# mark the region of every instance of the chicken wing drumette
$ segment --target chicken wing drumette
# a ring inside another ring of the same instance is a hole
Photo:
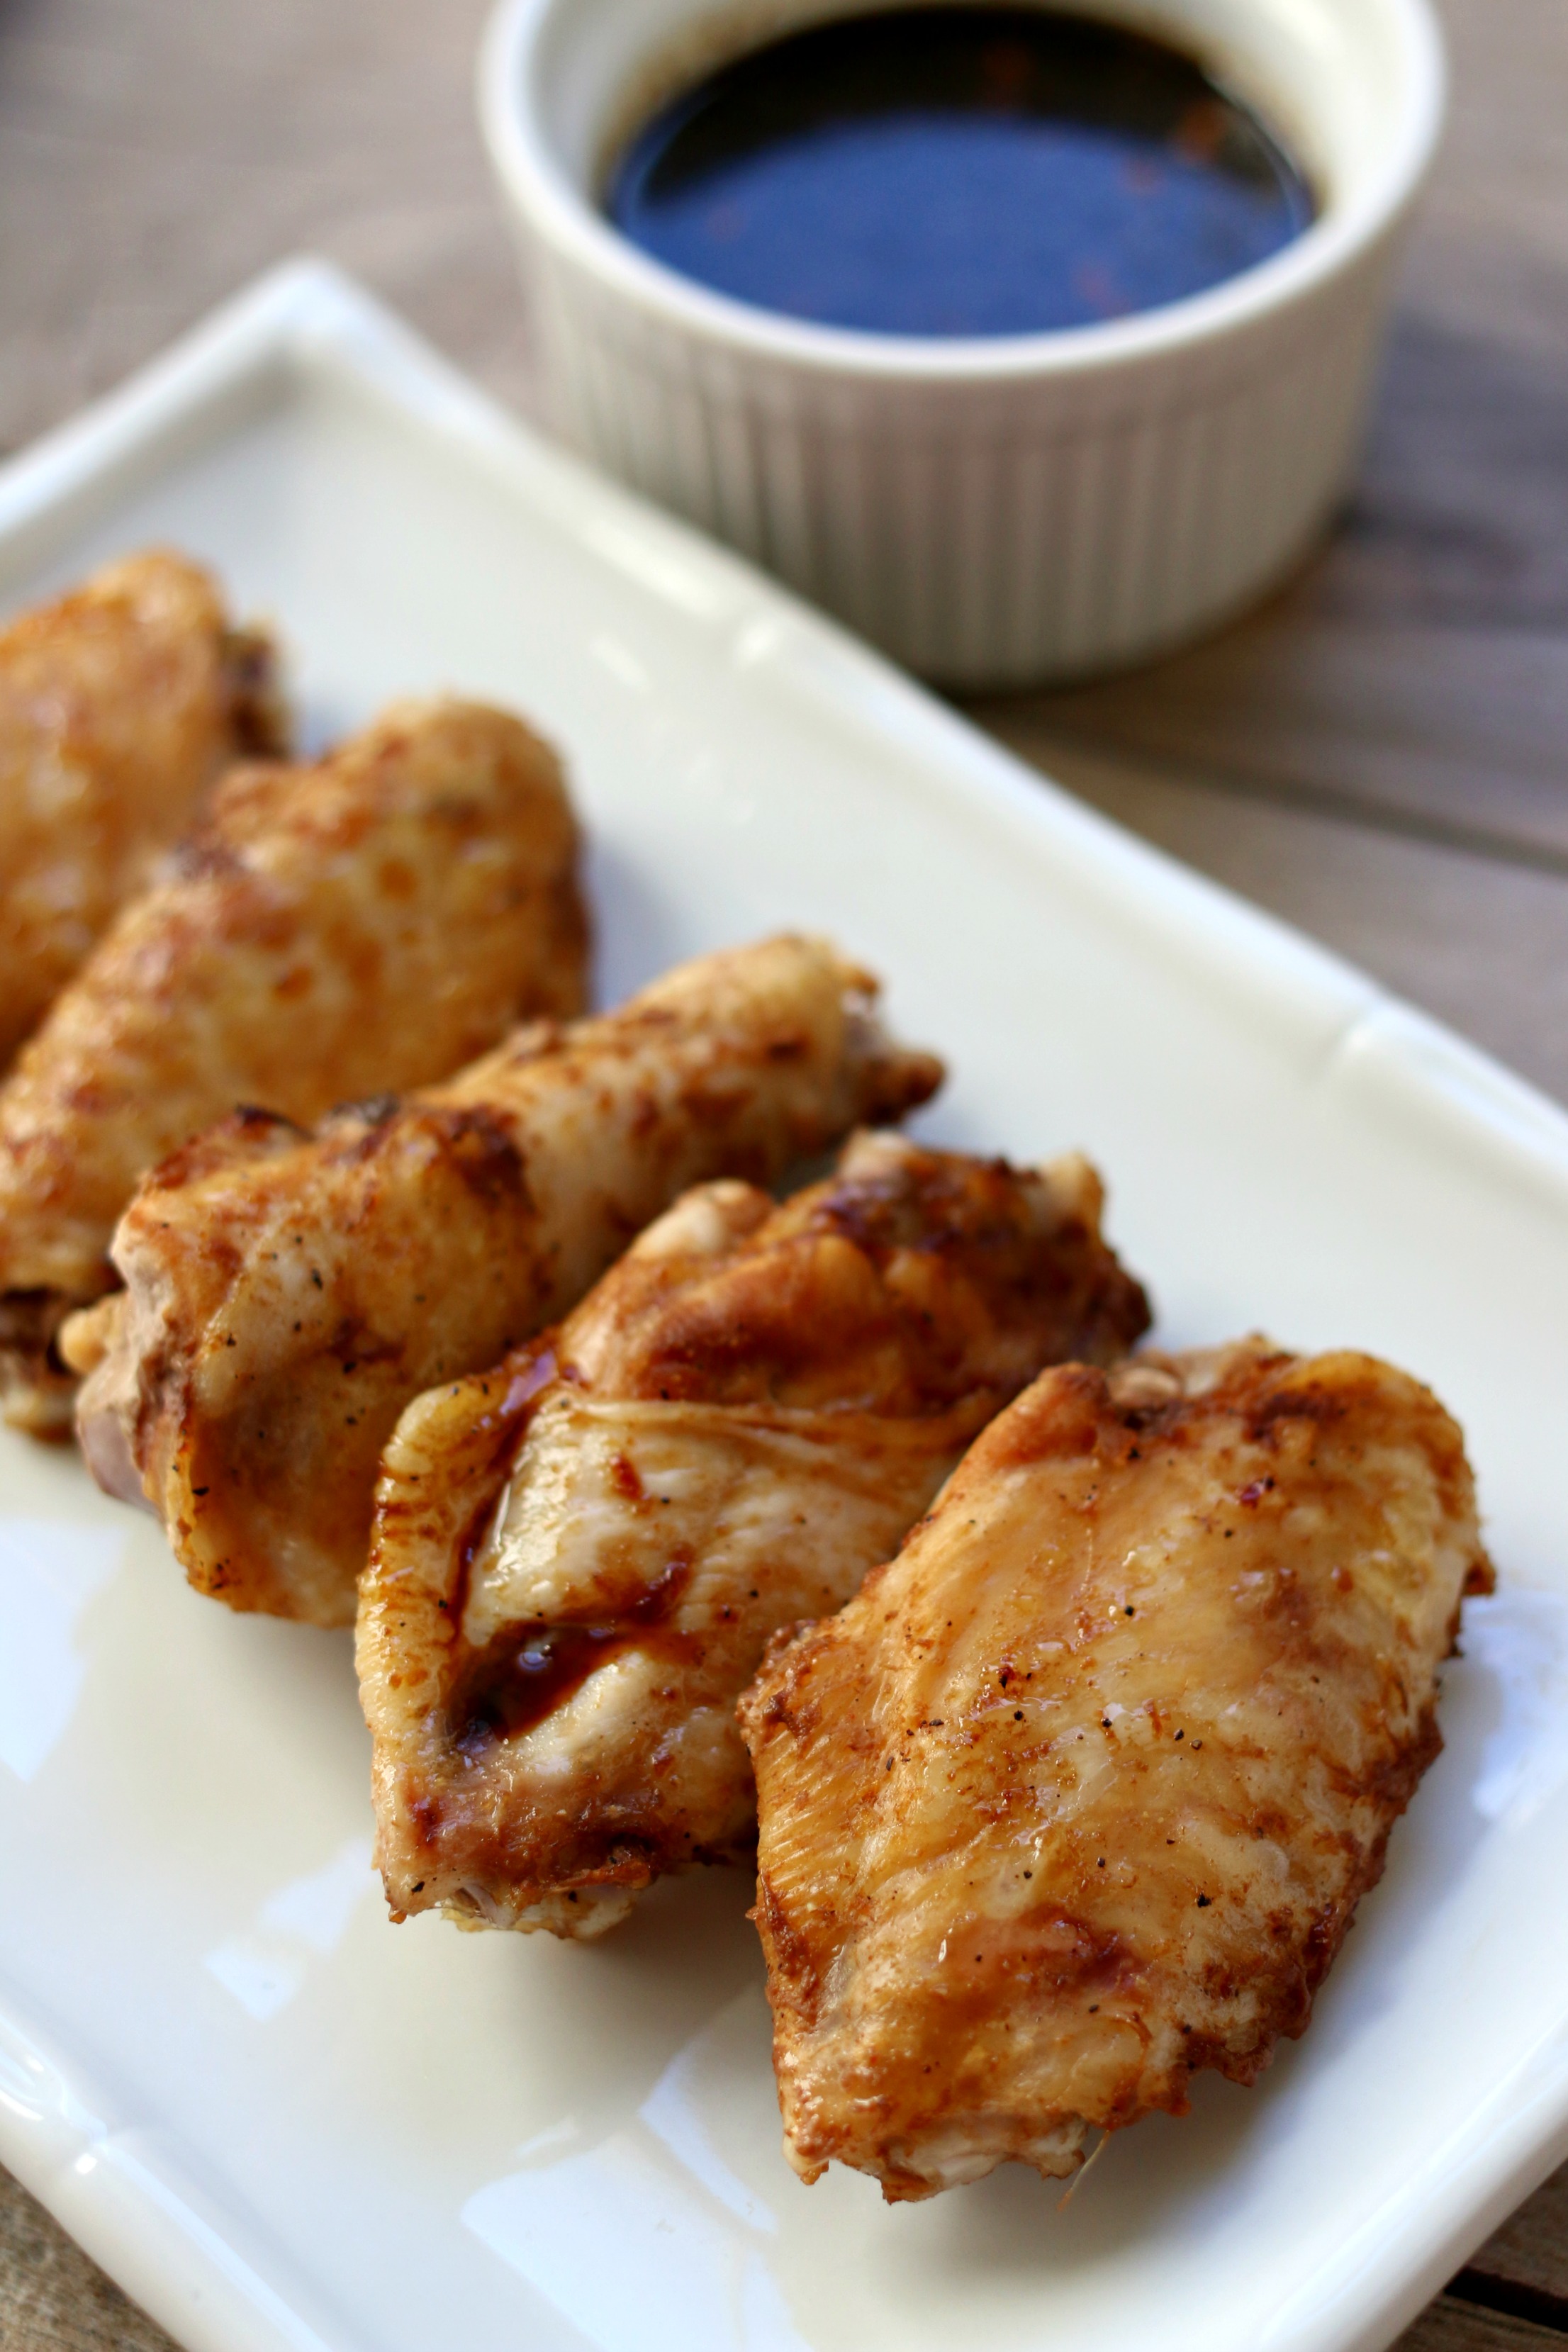
[[[42,1434],[68,1429],[74,1384],[53,1343],[63,1318],[115,1284],[108,1252],[115,1223],[143,1171],[240,1103],[309,1120],[339,1103],[440,1077],[495,1043],[523,1014],[575,1013],[583,1004],[586,932],[576,885],[576,830],[555,757],[517,719],[476,705],[404,704],[318,764],[235,769],[215,792],[204,826],[182,848],[170,876],[123,910],[59,997],[0,1090],[0,1383],[8,1419]]]
[[[280,752],[285,730],[267,637],[231,626],[214,582],[202,569],[172,553],[153,551],[102,568],[75,593],[19,615],[0,635],[0,1070],[32,1030],[121,905],[147,885],[155,858],[184,831],[200,792],[233,760]]]
[[[396,1914],[443,1906],[462,1920],[590,1936],[613,1924],[660,1872],[744,1853],[755,1831],[752,1784],[733,1708],[777,1626],[838,1608],[920,1514],[974,1433],[1044,1363],[1070,1355],[1111,1361],[1147,1327],[1146,1301],[1100,1237],[1100,1184],[1081,1159],[1031,1171],[920,1148],[892,1136],[858,1137],[833,1177],[775,1208],[766,1194],[732,1181],[690,1192],[635,1244],[562,1326],[488,1374],[420,1398],[402,1418],[386,1454],[358,1624],[362,1693],[374,1734],[381,1867]]]
[[[142,1189],[120,1225],[113,1252],[127,1289],[63,1343],[83,1370],[96,1358],[79,1419],[89,1463],[110,1490],[149,1498],[194,1584],[236,1606],[329,1624],[352,1622],[380,1455],[403,1408],[423,1390],[488,1365],[570,1307],[630,1239],[689,1184],[724,1171],[771,1179],[795,1158],[821,1150],[861,1119],[896,1118],[933,1091],[942,1066],[891,1043],[869,1009],[875,983],[823,941],[784,938],[681,966],[613,1014],[566,1027],[536,1025],[437,1088],[334,1116],[310,1134],[277,1120],[232,1122],[171,1159]]]
[[[786,2154],[808,2181],[835,2158],[879,2177],[889,2200],[922,2198],[1014,2158],[1059,2176],[1079,2165],[1086,2133],[1184,2109],[1198,2068],[1251,2084],[1281,2035],[1299,2036],[1362,1895],[1379,1878],[1390,1828],[1438,1749],[1436,1672],[1454,1643],[1462,1593],[1490,1588],[1459,1429],[1410,1377],[1359,1353],[1295,1359],[1256,1340],[1206,1356],[1140,1360],[1109,1375],[1077,1365],[1047,1372],[977,1441],[928,1519],[838,1617],[777,1644],[742,1706],[760,1797],[759,1924],[767,1957]]]

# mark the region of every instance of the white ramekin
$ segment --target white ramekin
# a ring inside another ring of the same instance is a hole
[[[1310,230],[1268,262],[1194,299],[1106,325],[1009,339],[944,341],[876,336],[805,324],[710,292],[640,253],[596,209],[597,186],[614,142],[687,74],[776,31],[867,6],[858,0],[500,0],[482,48],[479,79],[484,131],[514,226],[538,334],[547,413],[563,436],[631,483],[734,544],[918,671],[954,687],[1046,681],[1131,662],[1172,646],[1241,607],[1296,562],[1341,496],[1355,459],[1386,306],[1393,249],[1441,127],[1442,47],[1426,0],[1073,0],[1077,7],[1165,32],[1198,53],[1279,127],[1313,175],[1322,209]]]

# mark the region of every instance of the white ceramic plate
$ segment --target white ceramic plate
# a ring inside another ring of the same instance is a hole
[[[387,1920],[370,1871],[366,1756],[345,1638],[231,1615],[186,1591],[152,1526],[96,1496],[75,1460],[7,1437],[0,1448],[0,2156],[192,2352],[419,2352],[456,2345],[631,2352],[1374,2352],[1568,2147],[1568,1600],[1561,1437],[1568,1305],[1568,1118],[1364,980],[1078,808],[733,561],[535,444],[341,278],[301,266],[268,280],[116,398],[0,475],[0,591],[15,601],[156,536],[195,550],[288,632],[312,732],[359,722],[392,693],[451,685],[516,701],[565,745],[595,840],[603,994],[611,1000],[679,956],[785,924],[827,928],[889,977],[895,1019],[952,1059],[932,1135],[1024,1156],[1082,1142],[1110,1173],[1114,1237],[1156,1288],[1163,1336],[1184,1343],[1263,1325],[1296,1344],[1363,1343],[1421,1370],[1467,1423],[1507,1593],[1479,1610],[1443,1705],[1449,1749],[1427,1780],[1301,2043],[1251,2094],[1206,2081],[1191,2118],[1120,2135],[1071,2202],[1017,2167],[924,2206],[889,2210],[858,2176],[801,2188],[779,2155],[760,1962],[738,1873],[668,1885],[630,1927],[591,1948]]]

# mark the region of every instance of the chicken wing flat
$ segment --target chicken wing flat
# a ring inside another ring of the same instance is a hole
[[[1361,1353],[1294,1358],[1256,1340],[1209,1354],[1048,1370],[982,1434],[926,1520],[838,1617],[776,1644],[742,1709],[760,1795],[759,1925],[767,1958],[786,2154],[808,2181],[834,2158],[878,2176],[889,2200],[921,2198],[1015,2158],[1062,2176],[1079,2165],[1086,2133],[1187,2108],[1190,2076],[1201,2067],[1251,2084],[1281,2035],[1299,2036],[1360,1897],[1380,1877],[1389,1830],[1441,1745],[1435,1715],[1437,1668],[1454,1643],[1462,1593],[1490,1589],[1460,1432],[1426,1389]]]
[[[8,1418],[40,1433],[68,1427],[74,1385],[52,1344],[64,1315],[111,1288],[110,1237],[141,1175],[239,1103],[311,1120],[337,1103],[443,1076],[500,1039],[521,1014],[578,1012],[584,986],[585,928],[575,879],[576,829],[555,758],[518,719],[483,707],[447,702],[400,706],[319,764],[234,769],[216,791],[205,824],[180,851],[174,874],[123,910],[54,1006],[0,1091],[0,1371]]]
[[[776,1208],[765,1193],[733,1181],[692,1191],[641,1237],[563,1325],[487,1375],[426,1394],[405,1413],[386,1454],[358,1622],[362,1692],[373,1732],[381,1865],[395,1914],[443,1906],[461,1920],[591,1937],[616,1922],[658,1874],[745,1853],[755,1832],[752,1780],[733,1709],[778,1626],[837,1609],[921,1514],[976,1431],[1047,1362],[1070,1355],[1111,1361],[1147,1328],[1145,1297],[1100,1239],[1099,1180],[1079,1158],[1028,1171],[865,1134],[849,1145],[835,1175]]]
[[[728,1170],[764,1178],[837,1140],[859,1119],[893,1118],[927,1097],[941,1078],[941,1064],[892,1045],[869,1010],[874,983],[821,940],[784,938],[684,965],[607,1018],[527,1030],[440,1087],[332,1117],[312,1134],[277,1120],[235,1120],[168,1161],[143,1188],[121,1223],[113,1252],[127,1290],[65,1345],[82,1369],[100,1359],[80,1401],[82,1443],[100,1484],[151,1500],[194,1584],[236,1606],[331,1624],[352,1622],[381,1452],[404,1406],[423,1390],[488,1365],[569,1308],[635,1234],[689,1183]]]
[[[171,553],[151,552],[104,568],[75,593],[18,616],[0,635],[0,1070],[32,1030],[120,906],[147,885],[155,857],[184,831],[199,793],[233,760],[282,751],[283,714],[273,686],[271,648],[264,635],[231,627],[215,583],[202,569]]]

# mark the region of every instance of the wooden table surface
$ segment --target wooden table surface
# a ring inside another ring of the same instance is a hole
[[[989,699],[973,708],[981,723],[1119,819],[1321,938],[1568,1100],[1568,0],[1438,0],[1452,40],[1456,102],[1446,150],[1413,245],[1363,481],[1333,536],[1284,595],[1220,638],[1139,676],[1064,693]],[[124,373],[245,279],[287,252],[319,249],[359,273],[490,387],[526,407],[531,379],[525,331],[472,122],[469,79],[482,0],[0,0],[0,447],[16,447]],[[1521,2352],[1568,2345],[1568,2168],[1523,2207],[1402,2339],[1402,2352]],[[0,2173],[0,2352],[144,2352],[167,2342]]]

